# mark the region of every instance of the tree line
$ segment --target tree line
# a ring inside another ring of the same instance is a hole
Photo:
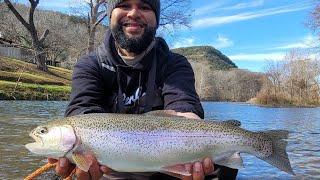
[[[209,66],[205,66],[199,63],[193,62],[191,64],[195,73],[195,85],[197,92],[202,100],[215,101],[245,102],[255,97],[262,87],[263,83],[263,79],[264,75],[261,73],[257,73],[251,72],[247,70],[238,69],[234,68],[222,70],[213,69]]]
[[[258,93],[257,97],[257,101],[261,104],[272,105],[279,105],[308,106],[318,106],[320,103],[320,89],[319,85],[320,77],[320,63],[319,59],[314,57],[310,53],[300,50],[296,49],[291,51],[286,55],[282,61],[271,61],[267,64],[266,69],[265,77],[263,82],[263,86],[262,90]]]

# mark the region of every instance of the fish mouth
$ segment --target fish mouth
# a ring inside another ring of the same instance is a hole
[[[25,146],[28,150],[32,152],[34,149],[39,147],[43,146],[43,142],[41,138],[33,133],[36,131],[34,129],[33,131],[29,133],[29,136],[34,139],[35,142],[26,144]]]
[[[33,130],[33,131],[29,133],[29,136],[33,138],[35,141],[35,143],[41,143],[39,144],[43,145],[42,139],[37,135],[35,134],[35,130]]]

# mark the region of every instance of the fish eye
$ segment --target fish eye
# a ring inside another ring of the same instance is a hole
[[[40,127],[38,130],[39,135],[40,134],[44,134],[48,132],[47,128],[45,127]]]

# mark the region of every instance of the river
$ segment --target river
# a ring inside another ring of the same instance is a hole
[[[243,156],[245,168],[240,170],[237,179],[320,179],[320,108],[272,108],[262,107],[241,103],[227,103],[205,102],[203,104],[206,118],[215,119],[235,119],[240,120],[244,128],[255,131],[277,129],[283,129],[291,131],[287,149],[292,166],[297,176],[289,175],[252,156],[244,154]],[[31,154],[25,149],[24,144],[31,142],[33,141],[28,135],[31,129],[38,125],[48,121],[54,118],[62,117],[66,106],[67,102],[28,101],[0,101],[0,179],[21,179],[41,165],[45,164],[45,159]]]

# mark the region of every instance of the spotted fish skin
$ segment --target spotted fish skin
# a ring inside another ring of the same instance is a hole
[[[221,157],[227,157],[237,152],[249,153],[269,163],[286,172],[293,174],[289,160],[285,150],[287,143],[281,139],[287,138],[289,132],[281,131],[252,132],[239,127],[239,125],[217,122],[209,120],[202,120],[188,119],[179,117],[155,116],[151,114],[138,115],[118,114],[87,114],[70,117],[60,120],[50,121],[47,126],[71,125],[78,140],[78,144],[66,155],[71,159],[70,155],[75,151],[79,150],[93,153],[96,157],[100,164],[106,165],[117,171],[124,172],[150,172],[161,171],[161,168],[183,163],[195,162],[201,160],[205,157],[212,157],[214,161]]]

